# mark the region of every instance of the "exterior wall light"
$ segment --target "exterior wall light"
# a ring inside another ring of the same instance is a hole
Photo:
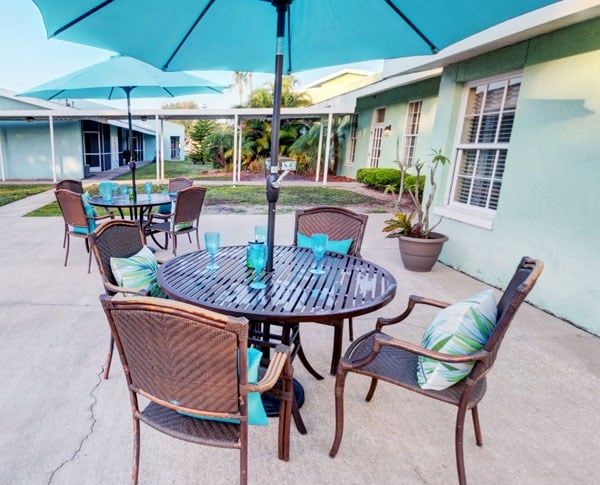
[[[385,137],[389,137],[391,133],[392,129],[391,125],[386,125],[383,131],[383,133]]]

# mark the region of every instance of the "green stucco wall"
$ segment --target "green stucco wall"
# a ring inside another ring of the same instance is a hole
[[[402,150],[408,102],[418,100],[423,100],[421,116],[420,132],[416,148],[416,157],[425,159],[431,148],[430,140],[437,104],[437,94],[440,81],[439,76],[410,85],[392,89],[366,97],[357,99],[358,124],[355,157],[355,164],[351,166],[343,166],[340,174],[350,177],[355,177],[357,170],[368,165],[368,154],[373,113],[376,108],[386,107],[385,125],[390,124],[392,128],[391,136],[382,138],[379,167],[398,167],[398,142]]]
[[[37,121],[33,123],[16,122],[0,124],[0,136],[2,136],[2,145],[5,175],[6,179],[53,179],[49,125],[47,121]],[[57,178],[83,178],[82,151],[82,144],[80,122],[76,121],[70,122],[54,121],[55,154]]]
[[[491,230],[445,218],[438,229],[451,237],[440,257],[441,261],[498,287],[504,287],[520,257],[526,255],[544,260],[545,269],[529,299],[533,303],[600,336],[600,244],[600,218],[598,210],[600,197],[600,20],[594,20],[530,40],[448,68],[444,71],[432,141],[453,153],[463,82],[523,69],[523,78],[498,208]],[[443,202],[444,184],[443,183],[439,202]]]

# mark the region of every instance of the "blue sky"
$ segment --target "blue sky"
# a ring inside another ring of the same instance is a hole
[[[53,39],[47,39],[40,12],[31,0],[0,0],[0,88],[16,92],[23,91],[50,80],[107,59],[112,53],[103,50]],[[239,102],[237,90],[228,90],[224,95],[184,96],[173,99],[137,99],[131,102],[134,109],[160,107],[163,103],[193,99],[200,106],[206,104],[208,108],[227,108]],[[232,72],[205,71],[192,73],[228,86],[232,82]],[[326,68],[295,74],[301,85],[311,82],[336,70],[331,68]],[[272,74],[254,73],[253,78],[253,85],[256,89],[265,83],[272,81]],[[357,63],[356,68],[370,70],[380,70],[380,63]],[[124,101],[105,102],[117,108],[124,108]]]

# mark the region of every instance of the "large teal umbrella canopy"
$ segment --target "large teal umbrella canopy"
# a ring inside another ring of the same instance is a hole
[[[18,95],[50,100],[57,99],[126,99],[128,115],[128,136],[125,157],[132,170],[132,182],[135,190],[135,162],[131,162],[132,128],[130,98],[172,97],[195,94],[222,93],[227,86],[220,85],[208,80],[182,72],[166,72],[139,60],[127,56],[117,55],[104,61],[47,82],[20,93]]]
[[[281,102],[281,80],[284,69],[288,72],[360,61],[430,54],[494,25],[557,1],[553,0],[382,0],[170,0],[34,0],[43,16],[48,36],[108,49],[138,58],[165,70],[202,70],[271,71],[274,65],[274,99],[271,147],[271,160],[277,160],[279,151],[279,126]],[[267,178],[267,198],[269,202],[269,223],[268,246],[273,247],[275,203],[278,195],[276,164],[272,164],[272,172]],[[269,251],[268,271],[272,270],[272,251]]]

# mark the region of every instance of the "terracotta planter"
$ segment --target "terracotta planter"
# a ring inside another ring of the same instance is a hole
[[[438,233],[432,232],[429,239],[416,238],[401,236],[398,239],[401,257],[404,267],[408,270],[418,272],[426,272],[430,271],[437,260],[444,243],[448,240],[448,236]]]

